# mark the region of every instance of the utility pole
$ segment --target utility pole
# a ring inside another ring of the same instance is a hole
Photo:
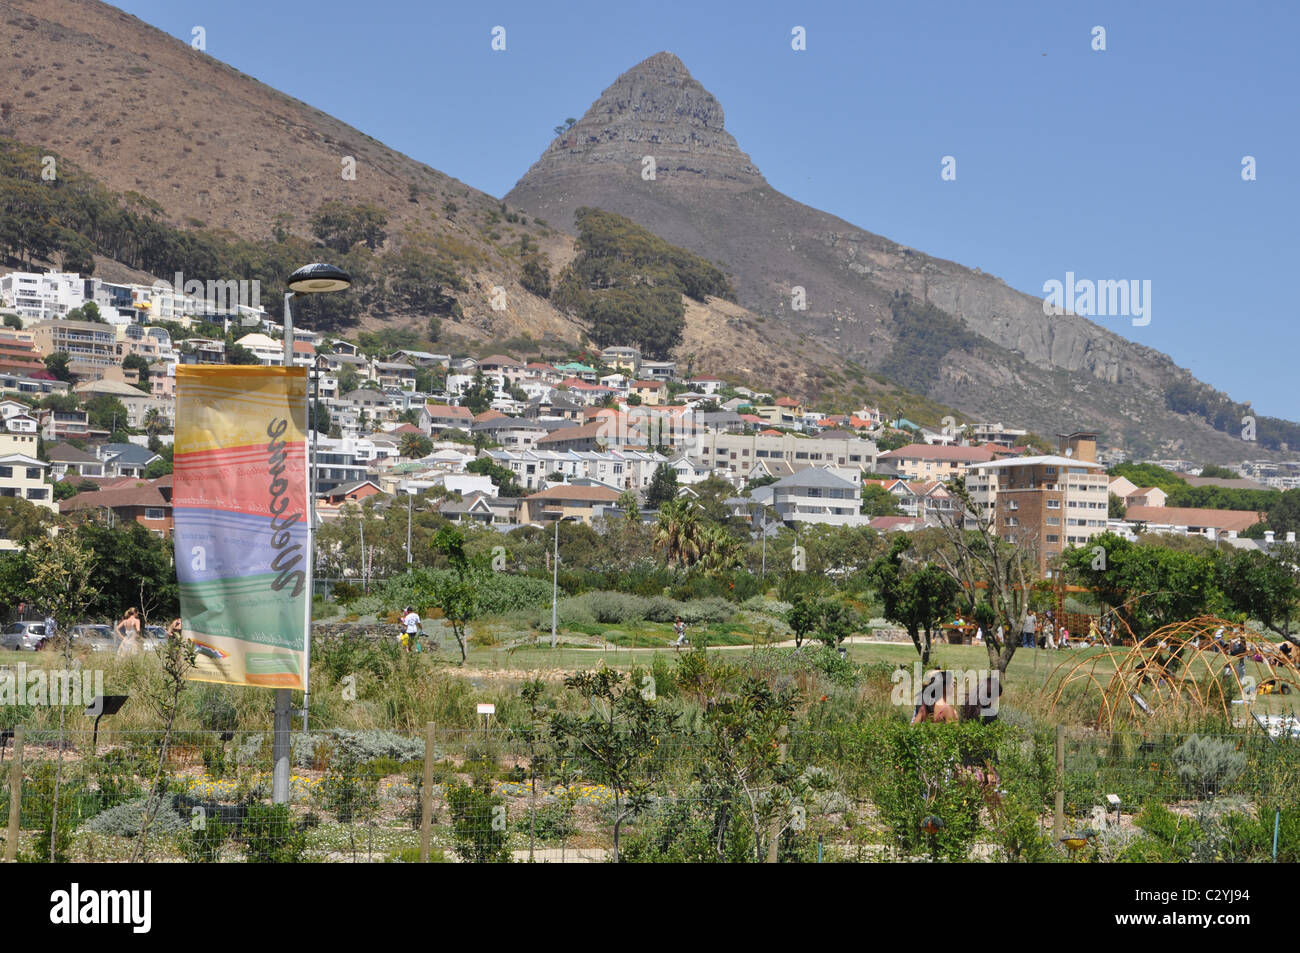
[[[555,534],[553,564],[553,594],[552,617],[550,648],[555,649],[557,641],[557,611],[558,589],[558,566],[559,562],[558,547],[558,538],[560,519],[556,518],[555,527]]]

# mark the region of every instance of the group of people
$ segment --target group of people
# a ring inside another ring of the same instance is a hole
[[[1110,627],[1109,620],[1105,620],[1100,626],[1095,618],[1090,620],[1087,635],[1081,639],[1072,635],[1064,621],[1057,621],[1052,610],[1046,610],[1040,624],[1038,616],[1031,610],[1026,615],[1021,632],[1021,648],[1070,649],[1081,641],[1086,645],[1111,644]]]

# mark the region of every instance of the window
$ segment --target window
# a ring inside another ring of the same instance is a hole
[[[1053,509],[1058,510],[1061,508],[1059,500],[1048,500],[1046,504],[1046,509]]]
[[[42,470],[38,467],[28,467],[26,470],[27,479],[32,480],[40,480],[42,477]]]
[[[1046,525],[1051,526],[1060,526],[1060,517],[1048,517],[1046,520]]]
[[[0,466],[0,478],[13,478],[13,466]]]
[[[1006,526],[1019,526],[1017,517],[1006,517]]]
[[[1046,542],[1051,543],[1059,543],[1059,535],[1051,534],[1046,535]]]

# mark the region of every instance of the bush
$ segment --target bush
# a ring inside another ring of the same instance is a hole
[[[86,829],[94,833],[107,835],[133,837],[139,834],[146,806],[150,797],[145,795],[104,811],[96,816],[86,825]],[[177,794],[164,795],[150,827],[151,834],[175,834],[187,831],[190,827],[188,812]]]
[[[242,831],[246,845],[246,860],[250,863],[300,863],[304,861],[306,849],[306,835],[300,825],[295,821],[287,804],[250,804]]]
[[[218,817],[207,818],[198,829],[191,828],[188,836],[182,836],[180,840],[182,852],[188,862],[195,863],[214,863],[219,861],[224,847],[231,838],[233,831]]]
[[[452,832],[457,852],[464,861],[479,863],[505,863],[510,861],[505,809],[501,798],[491,793],[489,783],[485,780],[481,787],[472,787],[460,781],[455,781],[448,786],[446,796],[452,819]]]
[[[1173,752],[1172,758],[1180,778],[1189,785],[1197,796],[1202,798],[1213,797],[1241,775],[1246,765],[1246,755],[1236,750],[1236,743],[1229,739],[1217,739],[1193,734]]]

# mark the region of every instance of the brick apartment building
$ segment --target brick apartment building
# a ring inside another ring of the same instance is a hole
[[[973,501],[983,518],[992,521],[998,535],[1009,542],[1036,550],[1039,575],[1046,575],[1055,558],[1071,546],[1084,546],[1094,536],[1106,532],[1108,512],[1108,478],[1104,467],[1096,461],[1096,433],[1077,432],[1058,436],[1061,454],[1013,458],[968,464],[966,482]],[[975,526],[974,515],[967,515],[966,526]]]

